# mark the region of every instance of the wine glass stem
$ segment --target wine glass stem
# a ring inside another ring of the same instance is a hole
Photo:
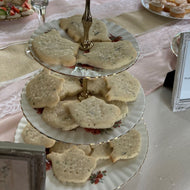
[[[44,5],[42,8],[41,6],[40,12],[42,19],[43,23],[45,23],[45,19],[46,11],[46,7]]]
[[[43,7],[37,8],[36,11],[38,15],[38,17],[40,24],[41,24],[45,23],[45,21],[46,8],[44,5]]]

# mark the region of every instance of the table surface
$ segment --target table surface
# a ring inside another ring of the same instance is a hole
[[[146,123],[149,135],[149,148],[147,157],[141,169],[134,177],[121,187],[121,189],[132,190],[190,190],[190,183],[189,179],[190,175],[190,166],[189,162],[190,158],[190,110],[179,112],[172,112],[171,105],[171,101],[172,91],[163,87],[161,87],[156,90],[148,92],[146,98],[146,106],[144,116],[145,123]],[[188,21],[183,22],[183,21],[173,26],[167,26],[156,30],[160,32],[150,31],[139,37],[140,44],[143,49],[144,57],[140,59],[146,63],[150,60],[150,56],[154,59],[155,54],[157,56],[156,65],[159,61],[164,64],[166,59],[170,63],[175,60],[172,56],[169,47],[168,39],[172,38],[174,33],[170,33],[172,28],[176,32],[180,30],[183,26],[189,27]],[[137,11],[139,7],[139,1],[136,0],[132,1],[121,0],[117,2],[113,0],[106,1],[98,0],[94,1],[94,11],[98,11],[102,2],[104,8],[110,8],[109,13],[102,11],[99,15],[100,19],[109,16],[112,12],[115,16],[125,12],[125,8],[128,12],[133,11]],[[65,17],[72,14],[72,8],[75,13],[80,13],[82,5],[77,8],[77,2],[73,0],[64,0],[65,4],[64,11],[65,9]],[[9,92],[6,88],[6,82],[0,88],[0,112],[0,116],[4,108],[11,106],[6,103],[6,99],[2,95],[5,89]],[[19,114],[19,118],[22,114],[17,109],[13,115],[9,123],[10,125],[15,126],[18,121],[13,122],[15,116],[14,114]],[[0,130],[1,132],[2,123],[9,120],[10,115],[6,113],[6,118],[3,116],[0,120]],[[62,17],[61,13],[54,15],[54,17],[50,17],[51,10],[49,8],[48,19],[53,19],[57,17]],[[149,57],[144,56],[154,49],[151,47],[154,47],[158,54],[151,53]],[[24,80],[19,83],[17,79],[17,83],[15,80],[15,85],[23,85],[25,81]],[[160,39],[163,34],[165,35],[162,41],[163,43],[165,39],[165,45],[161,44]],[[19,95],[20,90],[15,90],[15,97]],[[20,101],[15,101],[15,107],[18,107]],[[158,87],[162,84],[163,80],[158,81]],[[154,36],[154,41],[150,39]],[[128,2],[128,10],[127,7],[126,2]],[[154,70],[152,70],[153,76],[154,74]],[[154,79],[156,77],[150,76]],[[157,40],[155,37],[156,34]],[[1,35],[1,28],[0,33]]]
[[[181,112],[172,112],[171,105],[171,101],[172,91],[166,88],[162,87],[146,97],[146,106],[145,110],[144,117],[147,127],[149,134],[149,148],[147,158],[144,163],[139,173],[126,184],[123,188],[129,190],[189,190],[190,185],[190,181],[188,180],[190,176],[190,163],[189,165],[190,155],[190,110],[185,111]]]

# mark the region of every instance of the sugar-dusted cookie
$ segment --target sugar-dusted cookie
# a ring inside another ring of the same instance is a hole
[[[48,70],[44,70],[39,74],[37,75],[27,84],[26,89],[26,96],[28,100],[28,101],[33,108],[53,107],[60,101],[59,95],[63,85],[64,79],[61,79],[52,75],[50,75]]]
[[[60,97],[62,101],[65,97],[70,96],[74,96],[81,92],[82,91],[82,87],[79,79],[71,76],[64,76],[66,75],[63,76],[64,80],[63,87],[60,93]]]
[[[56,142],[54,146],[50,149],[50,152],[53,152],[62,153],[67,150],[73,146],[74,146],[74,145],[75,144],[60,142]],[[86,155],[89,155],[91,153],[91,149],[90,145],[84,145],[80,144],[82,145],[75,145],[75,146],[76,146],[80,149],[84,151]]]
[[[91,156],[96,158],[97,160],[104,159],[110,159],[110,155],[112,151],[112,149],[109,144],[110,143],[103,143],[101,144],[95,145],[91,145],[92,151],[92,152]]]
[[[75,15],[68,18],[66,18],[60,19],[60,27],[67,32],[68,35],[76,42],[81,42],[81,40],[84,36],[84,31],[82,21],[82,15]],[[101,21],[95,18],[93,18],[93,20],[92,24],[90,28],[89,35],[89,40],[94,41],[110,41],[108,34],[107,28],[105,24]]]
[[[85,155],[84,151],[76,147],[71,147],[71,148],[67,150],[62,153],[55,153],[53,152],[47,155],[47,158],[51,160],[52,162],[53,173],[60,182],[65,183],[69,182],[70,183],[82,183],[86,182],[95,168],[96,166],[96,159],[92,157]]]
[[[139,81],[128,72],[126,71],[123,72],[106,78],[107,86],[109,90],[107,94],[106,95],[106,99],[109,101],[117,100],[118,101],[128,102],[135,101],[139,92],[140,88],[140,84]]]
[[[117,69],[123,66],[128,65],[136,59],[137,53],[131,42],[124,40],[126,41],[110,42],[95,42],[93,47],[92,47],[88,53],[84,52],[80,52],[77,59],[77,63],[86,64],[98,68],[113,70],[113,69]]]
[[[93,128],[98,129],[111,128],[117,120],[119,115],[120,115],[120,109],[116,106],[111,104],[107,104],[105,101],[100,99],[93,96],[90,97],[84,100],[79,103],[74,103],[69,106],[70,112],[73,117],[75,120],[80,126],[80,127],[87,128]]]
[[[98,78],[94,79],[91,79],[87,80],[87,90],[93,95],[103,95],[103,96],[107,93],[108,89],[107,90],[105,79],[103,78]]]
[[[129,159],[133,158],[137,156],[140,150],[141,141],[140,134],[137,130],[132,129],[126,134],[122,136],[117,139],[113,140],[109,142],[110,146],[114,149],[113,150],[111,154],[111,158],[113,162],[115,162],[121,159]]]
[[[51,148],[53,145],[54,147],[54,145],[56,141],[52,139],[51,139],[46,136],[42,134],[31,126],[30,124],[27,124],[25,128],[23,129],[22,134],[21,134],[24,141],[24,142],[28,144],[39,145],[43,146],[47,148]]]
[[[61,37],[61,36],[57,30],[53,29],[51,31],[40,35],[34,38],[34,39],[32,43],[33,52],[34,51],[36,56],[42,61],[50,65],[55,65],[72,66],[76,64],[76,56],[78,52],[79,46],[79,44],[73,42],[65,38]]]
[[[119,107],[121,112],[120,117],[119,115],[118,120],[121,120],[122,119],[127,115],[128,111],[128,106],[126,102],[116,101],[111,101],[110,104],[113,104]]]
[[[107,102],[107,103],[115,105],[120,108],[120,114],[117,120],[118,120],[118,121],[122,119],[127,115],[129,110],[128,111],[128,106],[127,102],[117,101],[107,101],[105,98],[105,96],[96,95],[96,97],[97,97]]]
[[[78,100],[69,100],[65,101],[62,101],[58,102],[58,103],[55,107],[51,108],[44,108],[44,109],[42,113],[42,117],[45,122],[51,126],[55,128],[59,128],[65,131],[71,130],[77,127],[78,127],[78,125],[72,117],[69,110],[69,106],[78,102]]]

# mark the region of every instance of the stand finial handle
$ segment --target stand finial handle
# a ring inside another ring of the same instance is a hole
[[[83,50],[89,50],[93,45],[94,44],[90,41],[89,40],[89,31],[92,24],[92,18],[90,10],[90,0],[86,0],[85,11],[82,17],[82,21],[84,30],[84,36],[82,40],[80,48]]]

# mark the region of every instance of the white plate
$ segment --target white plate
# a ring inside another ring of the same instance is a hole
[[[55,20],[50,22],[49,22],[42,25],[34,32],[29,41],[28,46],[28,52],[30,52],[31,56],[39,63],[45,67],[53,71],[58,73],[63,74],[80,77],[90,77],[94,78],[95,77],[99,77],[111,75],[115,73],[118,73],[125,70],[131,66],[135,63],[139,55],[139,49],[138,44],[136,40],[131,33],[130,33],[125,29],[114,23],[106,20],[101,20],[106,24],[109,34],[111,34],[116,37],[121,35],[122,39],[122,40],[126,40],[130,41],[133,45],[137,52],[137,56],[136,59],[129,64],[118,69],[110,70],[99,69],[97,68],[87,69],[79,65],[76,65],[75,68],[71,68],[65,67],[61,65],[51,66],[46,63],[42,61],[37,57],[32,49],[32,42],[36,36],[37,36],[44,33],[49,31],[54,28],[55,29],[59,32],[61,36],[71,40],[68,36],[64,31],[64,30],[60,28],[59,24],[59,20]]]
[[[141,2],[144,8],[153,13],[161,16],[170,18],[174,19],[185,20],[190,19],[190,14],[187,14],[183,17],[185,18],[178,18],[170,16],[170,14],[169,13],[164,11],[158,12],[154,11],[150,9],[149,8],[149,4],[150,0],[141,0]]]
[[[172,52],[177,56],[175,57],[178,57],[179,45],[180,41],[179,43],[180,39],[180,34],[182,33],[178,33],[172,40],[171,44],[171,48]]]
[[[127,182],[129,180],[138,172],[144,162],[145,159],[147,154],[148,148],[148,141],[149,143],[148,133],[143,119],[141,119],[139,123],[136,125],[135,129],[139,131],[141,135],[141,150],[139,154],[136,158],[128,160],[125,160],[119,161],[113,164],[111,161],[105,161],[100,164],[94,172],[107,170],[106,171],[107,175],[103,177],[102,183],[95,184],[91,184],[89,180],[83,185],[72,185],[74,186],[65,185],[61,184],[54,176],[52,170],[47,171],[46,176],[46,190],[100,190],[111,190],[116,188]],[[18,125],[15,136],[15,142],[18,143],[24,143],[23,138],[22,140],[21,134],[23,130],[27,123],[26,119],[23,117]]]
[[[21,99],[21,106],[23,113],[28,121],[34,127],[42,133],[51,138],[69,143],[80,144],[92,144],[96,143],[97,144],[102,142],[106,142],[122,135],[135,126],[138,122],[142,116],[145,108],[145,96],[142,88],[141,86],[140,91],[135,102],[128,103],[128,111],[129,109],[127,116],[121,120],[122,122],[119,127],[115,128],[112,127],[111,129],[105,130],[102,133],[95,135],[89,132],[88,132],[83,128],[79,127],[73,130],[69,131],[63,131],[60,129],[54,128],[45,123],[40,114],[38,114],[36,110],[31,107],[27,100],[26,93],[26,85],[22,92]]]

